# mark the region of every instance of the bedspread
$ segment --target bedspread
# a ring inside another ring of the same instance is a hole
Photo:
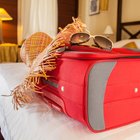
[[[94,133],[92,132],[86,127],[79,122],[69,117],[62,113],[58,112],[53,109],[51,109],[48,105],[38,98],[36,97],[35,101],[18,110],[18,111],[13,109],[12,98],[11,96],[7,97],[3,96],[0,96],[0,126],[5,139],[6,140],[135,140],[133,139],[138,140],[140,137],[140,122],[133,123],[129,125],[114,129],[99,133]],[[7,64],[0,64],[0,94],[3,95],[1,94],[9,95],[11,90],[22,81],[27,73],[28,69],[23,63],[9,63]]]

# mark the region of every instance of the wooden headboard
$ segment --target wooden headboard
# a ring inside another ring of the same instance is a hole
[[[140,21],[136,21],[126,22],[122,22],[122,4],[123,0],[118,0],[118,4],[117,15],[117,31],[116,40],[118,41],[122,39],[122,31],[123,31],[128,34],[130,39],[138,38],[138,36],[140,33],[140,28],[137,32],[133,33],[131,31],[130,32],[128,28],[125,28],[129,26],[140,25]]]

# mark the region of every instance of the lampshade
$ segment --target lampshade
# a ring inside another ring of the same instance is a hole
[[[0,18],[2,21],[7,20],[12,20],[13,18],[8,14],[4,8],[0,8]]]
[[[113,33],[112,27],[109,25],[107,25],[104,31],[104,34],[107,35],[112,35]]]

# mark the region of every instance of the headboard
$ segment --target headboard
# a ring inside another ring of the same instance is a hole
[[[122,22],[122,4],[123,0],[118,0],[117,16],[117,31],[116,40],[118,41],[122,39],[122,31],[123,31],[129,35],[130,37],[130,39],[138,38],[138,36],[140,33],[140,28],[137,32],[133,33],[127,28],[125,27],[131,26],[140,25],[140,21],[136,21],[126,22]]]

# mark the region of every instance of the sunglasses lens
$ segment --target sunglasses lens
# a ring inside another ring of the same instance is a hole
[[[109,51],[112,47],[112,41],[105,37],[101,36],[95,36],[94,40],[95,42],[100,48],[105,49],[109,49]]]
[[[70,42],[73,44],[79,44],[84,43],[88,41],[90,37],[91,36],[85,33],[77,33],[73,35],[72,36]]]

